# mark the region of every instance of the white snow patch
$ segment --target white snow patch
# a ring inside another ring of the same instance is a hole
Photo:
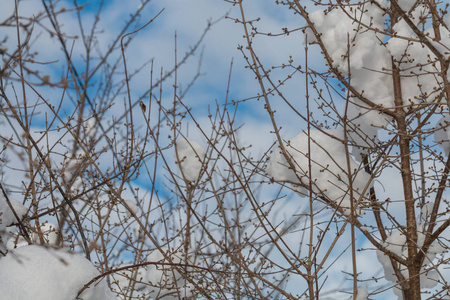
[[[6,228],[8,226],[18,221],[15,216],[14,211],[20,219],[21,218],[27,213],[27,209],[20,203],[14,199],[8,198],[13,209],[12,211],[10,206],[9,206],[7,201],[3,195],[0,190],[0,232],[3,232]]]
[[[437,253],[441,253],[446,250],[435,241],[430,246],[425,259],[421,271],[421,288],[432,288],[436,286],[439,281],[439,277],[437,272],[431,268],[426,267],[431,264]],[[384,243],[385,248],[403,258],[407,259],[408,255],[407,240],[404,234],[398,230],[393,230]],[[397,283],[397,278],[394,273],[389,257],[379,250],[377,250],[377,257],[383,267],[385,275],[385,279],[394,283]],[[418,225],[418,240],[417,242],[419,246],[423,245],[425,238],[422,227]],[[405,278],[409,278],[409,273],[406,267],[402,265],[400,267],[400,271]],[[394,289],[394,293],[399,297],[397,298],[402,300],[401,291],[395,288]]]
[[[347,159],[345,146],[341,141],[344,133],[340,130],[327,130],[323,131],[315,130],[311,130],[309,138],[306,132],[301,133],[290,140],[284,145],[291,162],[295,169],[293,170],[280,149],[278,149],[271,155],[267,170],[268,174],[274,178],[274,180],[288,182],[307,188],[312,180],[313,192],[324,195],[329,199],[339,205],[343,209],[344,213],[349,213],[350,203],[350,187],[348,174],[350,174],[354,199],[358,200],[370,182],[370,176],[355,162],[350,155],[349,159],[350,171],[347,166]],[[308,140],[310,141],[311,155],[308,152]],[[311,174],[309,174],[309,163],[311,163]],[[362,213],[363,210],[359,208],[356,213]]]
[[[446,115],[440,119],[437,123],[435,127],[436,130],[434,134],[434,139],[437,144],[441,147],[446,155],[449,155],[450,149],[450,115]]]
[[[139,211],[139,209],[137,205],[131,200],[126,200],[125,202],[129,209],[129,210],[127,209],[127,215],[129,218],[132,214],[137,215]]]
[[[7,242],[6,247],[7,250],[11,250],[16,248],[28,245],[28,243],[22,235],[14,235],[10,237]]]
[[[367,286],[364,285],[359,288],[358,287],[357,295],[355,299],[356,300],[366,300],[368,295],[368,291]],[[353,297],[350,298],[353,299]]]
[[[76,154],[76,156],[69,159],[65,159],[63,166],[64,171],[63,176],[66,183],[71,183],[75,178],[76,177],[80,175],[79,173],[82,167],[82,165],[86,158],[84,153],[85,152],[81,151],[80,152]],[[78,188],[78,186],[74,188]]]
[[[178,251],[172,252],[165,248],[163,249],[165,256],[158,250],[154,250],[147,258],[147,262],[151,262],[155,263],[148,266],[147,271],[147,280],[150,284],[149,291],[151,297],[156,298],[171,299],[175,300],[185,297],[191,297],[193,290],[193,286],[187,281],[184,278],[176,268],[185,269],[187,268],[180,266],[176,267],[177,264],[185,264],[184,254]]]
[[[42,233],[43,239],[45,244],[52,245],[57,245],[59,239],[57,226],[51,223],[47,222],[46,223],[40,224],[40,229]],[[32,234],[32,239],[34,244],[41,244],[41,240],[40,239],[36,229],[36,232]]]
[[[137,270],[133,269],[129,269],[116,272],[112,275],[114,279],[114,284],[118,286],[120,291],[124,292],[128,292],[130,289],[130,287],[134,287],[133,296],[139,299],[142,299],[139,297],[145,298],[144,294],[148,286],[145,282],[146,280],[146,269],[140,266]],[[124,296],[123,297],[119,297],[119,299],[129,299]]]
[[[8,46],[6,44],[2,44],[0,47],[0,55],[1,55],[5,54],[8,50]]]
[[[18,221],[15,215],[15,213],[20,220],[27,213],[27,209],[20,203],[13,199],[8,198],[12,207],[9,206],[7,201],[3,195],[3,194],[0,190],[0,250],[5,250],[5,243],[9,242],[10,246],[14,244],[12,240],[10,243],[10,232],[14,232],[14,229],[6,228],[12,224],[19,222]]]
[[[201,173],[202,168],[205,155],[205,149],[198,143],[194,141],[181,138],[176,141],[176,146],[175,157],[178,164],[182,172],[184,179],[189,182],[193,182],[197,181]]]
[[[3,299],[14,300],[32,299],[39,300],[58,300],[75,299],[78,293],[88,282],[99,274],[98,270],[86,259],[81,255],[72,253],[63,249],[56,249],[33,245],[18,248],[9,252],[6,257],[0,259],[0,294]],[[91,284],[80,296],[82,300],[105,300],[114,299],[113,293],[109,290],[105,282]]]
[[[95,118],[93,117],[89,119],[88,119],[85,124],[85,128],[86,136],[91,137],[89,138],[94,138],[97,130],[97,122]]]

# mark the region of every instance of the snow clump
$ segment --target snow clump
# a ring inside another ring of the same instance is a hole
[[[149,264],[145,267],[139,267],[136,269],[121,270],[113,274],[114,280],[113,284],[115,284],[121,292],[128,291],[130,287],[134,286],[133,295],[140,299],[154,299],[177,300],[191,297],[194,293],[194,287],[185,279],[179,270],[189,272],[189,269],[184,266],[186,263],[184,254],[179,251],[172,251],[166,247],[162,247],[161,250],[156,249],[148,255],[146,260]]]
[[[133,286],[133,296],[137,299],[147,299],[145,292],[148,286],[145,282],[146,274],[146,270],[144,267],[140,267],[136,269],[128,269],[119,271],[112,274],[114,280],[112,284],[117,286],[118,291],[120,291],[122,295],[118,295],[118,299],[130,299],[124,295],[128,294]]]
[[[84,151],[81,151],[75,155],[75,157],[70,158],[66,158],[63,163],[63,175],[64,181],[68,184],[72,183],[80,174],[82,170],[83,163],[85,162],[86,158]]]
[[[177,162],[182,172],[184,180],[188,182],[193,182],[197,181],[201,173],[206,151],[200,144],[194,141],[181,138],[176,141],[175,156]]]
[[[376,4],[366,3],[366,5],[337,7],[330,11],[326,10],[320,10],[313,12],[309,16],[332,61],[332,67],[336,67],[345,76],[351,75],[351,84],[356,90],[375,104],[393,108],[393,88],[390,76],[382,71],[391,67],[390,53],[387,48],[379,45],[384,36],[374,30],[364,30],[367,26],[383,30],[386,15]],[[311,28],[306,31],[308,44],[316,42],[316,38]],[[350,68],[349,70],[348,57],[349,43],[350,45]],[[379,1],[382,6],[385,1]],[[382,117],[378,122],[383,122]]]
[[[22,204],[17,201],[13,199],[9,198],[9,200],[11,207],[9,206],[7,201],[2,192],[0,190],[0,250],[4,250],[5,246],[3,243],[6,243],[9,239],[10,235],[7,227],[13,224],[18,222],[16,215],[20,220],[27,214],[27,210]]]
[[[12,224],[17,222],[18,220],[16,218],[15,214],[20,218],[21,218],[27,213],[27,209],[20,203],[17,201],[13,199],[9,198],[9,201],[13,209],[13,211],[10,206],[9,206],[7,201],[3,195],[0,190],[0,232],[3,232],[6,228]]]
[[[329,200],[334,201],[343,211],[347,215],[350,211],[350,187],[348,173],[349,171],[352,179],[353,198],[358,201],[366,191],[370,181],[370,176],[362,170],[359,164],[349,157],[350,170],[348,170],[347,163],[347,159],[345,146],[342,142],[343,134],[342,130],[310,130],[310,136],[304,131],[290,140],[284,145],[291,162],[295,169],[294,171],[279,148],[271,155],[267,170],[268,174],[273,177],[274,180],[287,182],[307,188],[311,179],[312,182],[313,192],[319,194],[326,196]],[[308,139],[311,147],[311,156],[308,152]],[[356,213],[362,213],[363,209],[359,208]],[[309,163],[311,163],[311,174],[309,174]]]
[[[388,48],[379,43],[385,37],[374,30],[366,30],[367,27],[383,30],[386,19],[386,15],[378,5],[385,7],[387,2],[383,0],[376,4],[365,2],[364,4],[335,7],[331,10],[318,10],[310,14],[309,17],[321,40],[331,61],[331,67],[336,68],[344,76],[350,76],[349,82],[355,91],[367,100],[363,101],[347,90],[350,95],[350,100],[348,104],[348,118],[351,122],[348,134],[355,145],[353,153],[358,160],[361,154],[374,147],[378,129],[386,127],[392,119],[379,111],[383,109],[390,109],[394,107],[392,76],[386,70],[391,69],[391,55]],[[312,44],[318,42],[312,29],[308,27],[306,31],[307,43]]]
[[[53,245],[57,245],[59,240],[59,237],[58,230],[57,226],[51,223],[47,222],[46,223],[40,224],[40,228],[42,235],[44,244]],[[42,243],[38,233],[37,230],[32,235],[32,239],[34,244],[40,244]]]
[[[368,295],[368,291],[367,286],[364,285],[359,288],[358,287],[357,295],[355,299],[356,300],[366,300]],[[351,300],[353,300],[353,297],[351,297]]]
[[[432,288],[436,286],[439,281],[439,274],[433,269],[428,270],[427,266],[431,264],[437,254],[445,252],[445,249],[435,240],[430,246],[425,258],[421,273],[421,288]],[[388,250],[403,258],[407,259],[408,255],[407,240],[405,235],[400,230],[393,230],[387,238],[383,245]],[[377,258],[383,267],[385,275],[385,279],[394,283],[397,283],[397,278],[394,273],[389,257],[381,251],[377,249]],[[418,226],[418,245],[422,246],[425,240],[425,236],[422,232],[422,227]],[[409,277],[407,266],[400,266],[400,271],[405,278]],[[394,293],[399,297],[397,298],[402,299],[401,292],[400,290],[394,288]]]
[[[440,119],[435,126],[436,130],[434,134],[434,139],[437,144],[441,147],[446,155],[449,155],[450,149],[450,115],[446,115]]]
[[[80,255],[72,253],[63,249],[56,249],[33,245],[18,248],[9,252],[5,257],[0,260],[0,294],[3,299],[14,300],[30,299],[39,300],[57,300],[76,299],[78,293],[90,280],[99,275],[98,270],[87,259]],[[115,298],[107,286],[105,281],[99,281],[92,284],[80,295],[80,299],[87,300],[108,300]]]
[[[6,248],[8,251],[20,247],[29,245],[29,244],[23,236],[19,234],[15,234],[10,237],[6,244]]]
[[[0,47],[0,55],[1,55],[5,54],[8,50],[8,46],[6,44],[2,44]]]
[[[153,298],[163,298],[169,300],[183,299],[185,297],[190,298],[193,293],[193,287],[189,282],[185,280],[182,274],[177,269],[181,269],[185,270],[186,268],[182,266],[177,267],[178,264],[185,265],[185,255],[178,251],[173,252],[166,248],[162,248],[164,256],[161,251],[157,249],[147,256],[147,262],[152,262],[153,264],[149,265],[147,269],[147,275],[146,279],[150,285],[149,290],[150,288],[149,295]]]
[[[137,215],[139,211],[139,207],[131,200],[126,200],[125,203],[127,207],[125,208],[127,209],[126,212],[127,217],[131,217],[133,214],[136,215]]]
[[[405,20],[401,19],[394,25],[395,36],[389,39],[387,43],[387,48],[398,65],[400,70],[402,93],[402,97],[405,104],[410,103],[430,102],[435,100],[442,84],[439,80],[440,77],[436,76],[437,69],[435,65],[438,61],[438,59],[431,49],[423,44],[417,41],[417,36]],[[423,16],[428,14],[427,9],[424,5],[418,4],[409,15],[410,20],[417,26],[422,26]],[[436,48],[446,48],[443,43],[448,43],[448,30],[441,26],[442,37],[444,37],[436,46]],[[423,33],[432,41],[435,37],[433,28],[430,28]],[[444,39],[447,34],[447,41]]]
[[[89,119],[85,122],[85,132],[86,136],[90,138],[94,138],[97,130],[97,122],[95,117],[93,117]]]

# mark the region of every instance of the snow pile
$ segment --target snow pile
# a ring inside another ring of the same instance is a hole
[[[3,299],[14,300],[30,299],[41,300],[58,300],[75,299],[78,293],[90,280],[99,275],[97,269],[86,259],[81,255],[72,253],[62,249],[56,249],[33,245],[21,247],[9,252],[6,257],[0,259],[0,294]],[[114,297],[104,281],[91,284],[81,295],[79,299],[88,300],[105,300],[114,299]]]
[[[433,242],[429,248],[421,272],[421,288],[432,288],[436,286],[439,281],[439,276],[437,271],[426,267],[431,264],[437,254],[445,252],[445,249],[437,242]],[[408,257],[407,241],[405,235],[398,230],[394,230],[387,238],[383,246],[388,250],[405,259]],[[396,284],[398,280],[394,273],[389,257],[381,251],[377,249],[377,257],[383,267],[385,275],[385,279]],[[419,225],[418,232],[418,245],[422,246],[426,236],[421,232],[423,230]],[[401,266],[400,271],[405,278],[409,278],[409,274],[406,266]],[[394,289],[394,293],[402,300],[401,291],[398,289]]]
[[[277,149],[271,156],[267,169],[268,174],[273,177],[274,180],[287,182],[307,188],[309,187],[309,181],[312,180],[313,192],[319,194],[326,196],[329,200],[334,201],[343,210],[345,214],[349,213],[350,203],[350,195],[349,190],[350,186],[348,176],[349,171],[352,179],[353,196],[355,200],[359,200],[362,195],[367,189],[368,184],[370,181],[370,176],[362,170],[359,164],[349,157],[350,170],[348,170],[345,145],[341,142],[344,133],[340,130],[329,130],[323,131],[315,130],[311,130],[309,138],[306,132],[303,132],[293,138],[284,146],[295,170],[291,166],[282,152],[281,149]],[[308,152],[308,141],[310,139],[311,155]],[[311,174],[309,174],[309,163],[311,163]],[[361,207],[357,211],[357,213],[362,213]]]
[[[177,162],[181,170],[184,180],[188,182],[193,182],[197,181],[201,173],[202,168],[205,155],[205,149],[197,142],[182,138],[176,141],[175,156]]]

